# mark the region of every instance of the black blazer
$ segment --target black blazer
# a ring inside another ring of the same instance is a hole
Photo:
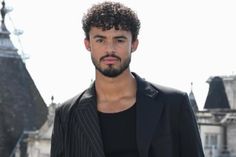
[[[141,79],[138,75],[134,74],[137,82],[137,95],[136,126],[137,144],[140,157],[204,157],[203,151],[195,116],[190,105],[188,97],[186,93],[172,89],[153,84]],[[103,145],[97,112],[95,88],[93,83],[92,86],[77,96],[66,102],[56,110],[54,125],[51,142],[51,157],[105,157],[103,150]]]

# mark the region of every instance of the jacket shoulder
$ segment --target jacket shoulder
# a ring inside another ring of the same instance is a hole
[[[73,108],[75,104],[78,104],[75,102],[78,102],[82,96],[84,92],[82,92],[73,97],[67,100],[57,107],[55,113],[56,111],[56,115],[60,116],[61,120],[64,121],[66,120]]]
[[[178,89],[166,86],[158,85],[160,84],[150,83],[152,87],[156,89],[158,92],[158,94],[162,100],[168,104],[184,104],[189,103],[188,100],[189,102],[188,94],[185,92]]]
[[[161,85],[154,83],[150,83],[152,87],[153,87],[159,92],[163,94],[172,95],[172,94],[175,95],[184,95],[187,93],[178,89],[166,86]]]

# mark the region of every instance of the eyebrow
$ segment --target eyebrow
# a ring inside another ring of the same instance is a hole
[[[100,35],[96,35],[92,38],[105,38],[105,36]]]
[[[122,39],[120,38],[124,39],[127,39],[127,37],[122,35],[118,36],[113,37],[116,39]],[[107,37],[100,35],[96,35],[92,38],[101,38],[105,39]]]
[[[120,36],[116,36],[115,39],[122,39],[120,38],[124,39],[127,39],[127,37],[122,35]]]

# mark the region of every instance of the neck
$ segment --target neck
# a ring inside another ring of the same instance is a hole
[[[128,96],[132,96],[136,95],[136,82],[134,77],[129,70],[127,70],[123,72],[123,73],[116,77],[112,78],[107,77],[103,75],[99,72],[96,72],[96,79],[95,84],[97,96],[99,100],[115,100]]]

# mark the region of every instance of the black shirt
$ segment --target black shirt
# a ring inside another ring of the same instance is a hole
[[[106,157],[138,157],[138,152],[136,140],[136,105],[134,105],[128,109],[127,110],[116,113],[106,113],[98,112],[99,117],[102,136],[104,146],[104,150]]]

